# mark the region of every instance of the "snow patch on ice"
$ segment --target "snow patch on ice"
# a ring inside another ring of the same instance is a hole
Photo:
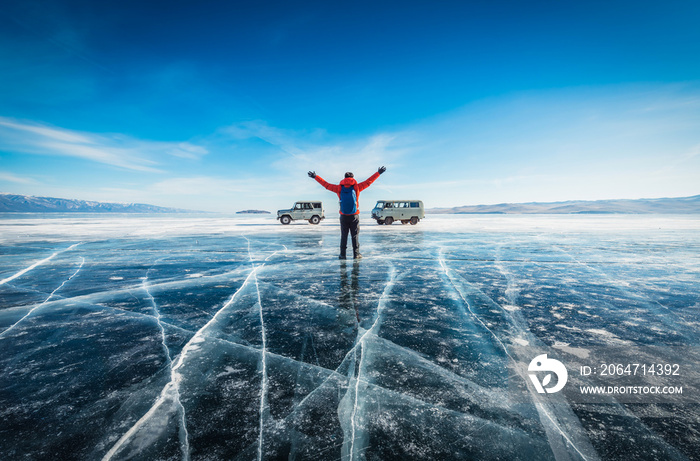
[[[556,349],[561,350],[572,355],[574,355],[582,359],[587,359],[591,353],[588,349],[573,347],[570,346],[569,343],[561,342],[557,341],[552,347]]]

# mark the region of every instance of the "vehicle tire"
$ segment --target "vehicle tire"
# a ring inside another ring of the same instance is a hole
[[[309,223],[315,225],[320,223],[320,220],[319,216],[314,215],[309,219]]]
[[[384,220],[379,219],[375,220],[377,221],[377,224],[382,225],[384,224]]]
[[[409,220],[401,220],[401,223],[404,225],[409,223]]]
[[[280,219],[281,224],[286,225],[290,224],[291,222],[291,217],[287,215],[283,215]]]
[[[386,217],[384,223],[386,224],[384,225],[389,225],[393,224],[394,220],[392,217]]]
[[[419,218],[414,216],[410,219],[410,223],[411,225],[415,225],[419,222]]]

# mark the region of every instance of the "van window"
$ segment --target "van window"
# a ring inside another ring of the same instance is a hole
[[[313,203],[313,207],[316,208],[321,208],[321,203]]]
[[[419,207],[419,202],[411,202],[410,205],[411,208],[419,208],[420,206]]]

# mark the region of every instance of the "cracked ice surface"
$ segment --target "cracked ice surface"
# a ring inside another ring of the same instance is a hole
[[[473,459],[694,459],[700,438],[697,405],[596,405],[570,401],[565,393],[541,396],[531,387],[526,365],[542,352],[566,361],[572,370],[606,344],[643,355],[645,345],[685,351],[697,375],[700,290],[700,220],[692,217],[538,216],[532,217],[432,216],[415,226],[380,226],[363,220],[361,235],[363,259],[358,263],[337,261],[338,225],[330,217],[320,225],[280,225],[270,218],[182,217],[3,216],[0,227],[0,459],[283,459],[340,460]]]

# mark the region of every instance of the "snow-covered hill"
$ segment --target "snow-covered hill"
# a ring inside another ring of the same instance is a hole
[[[700,195],[690,197],[620,200],[575,201],[553,202],[506,203],[491,205],[478,205],[449,208],[434,208],[426,211],[428,213],[438,214],[461,213],[506,214],[604,214],[608,213],[621,214],[691,214],[700,213]]]
[[[110,203],[47,197],[38,197],[0,193],[0,212],[85,212],[90,213],[94,212],[99,213],[170,213],[189,212],[192,210],[186,210],[162,207],[147,204],[127,203]]]

